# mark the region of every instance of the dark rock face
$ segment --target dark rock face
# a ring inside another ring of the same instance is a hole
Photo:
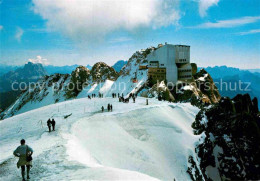
[[[250,96],[246,94],[244,95],[238,95],[232,99],[224,97],[216,104],[201,110],[196,117],[196,121],[192,125],[195,134],[199,134],[204,133],[205,137],[202,143],[197,146],[196,151],[200,160],[200,165],[204,178],[214,180],[209,168],[213,168],[214,172],[223,180],[260,180],[260,117],[257,104],[257,99],[255,98],[251,101]]]
[[[107,80],[107,79],[112,80],[116,80],[117,76],[118,78],[118,73],[114,70],[115,69],[111,67],[106,64],[107,63],[101,62],[99,62],[95,64],[92,68],[90,72],[90,73],[92,77],[92,81],[95,82],[101,82]]]
[[[89,79],[91,74],[89,69],[83,66],[79,66],[73,71],[71,75],[71,79],[66,91],[67,97],[68,98],[76,97],[82,90],[83,88],[89,84]]]

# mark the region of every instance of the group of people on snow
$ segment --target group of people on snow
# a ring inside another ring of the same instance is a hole
[[[47,124],[49,130],[50,131],[48,132],[55,131],[55,125],[56,123],[54,119],[50,120],[52,119],[48,119]],[[52,126],[52,131],[51,129]]]
[[[113,110],[113,108],[112,104],[108,104],[107,107],[108,112]],[[102,106],[101,109],[102,112],[104,112],[104,106]]]
[[[134,104],[137,96],[138,95],[131,93],[130,93],[128,98],[124,98],[123,93],[122,96],[119,96],[119,102],[128,103],[129,103],[130,98],[132,98]]]
[[[96,96],[96,94],[91,94],[91,96],[89,95],[87,96],[88,98],[89,99],[97,97]],[[101,98],[103,98],[103,94],[99,93],[98,92],[98,97]]]

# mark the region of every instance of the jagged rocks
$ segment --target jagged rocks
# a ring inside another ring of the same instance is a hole
[[[221,97],[210,75],[203,69],[194,75],[193,74],[194,78],[192,81],[186,82],[178,82],[177,84],[171,92],[177,102],[190,102],[194,105],[199,107],[208,106],[206,105],[217,103],[220,99]]]
[[[67,88],[66,93],[68,99],[74,97],[75,97],[81,92],[83,88],[89,84],[90,72],[91,71],[87,68],[83,66],[79,66],[72,72],[71,77],[70,83],[69,83]]]
[[[107,63],[101,62],[99,62],[95,64],[92,68],[90,72],[92,79],[93,82],[101,82],[107,80],[111,80],[115,81],[118,76],[118,73],[114,70],[115,69],[111,67],[106,64]]]
[[[215,180],[213,176],[213,172],[219,176],[219,179],[226,180],[260,180],[260,174],[260,119],[258,109],[255,105],[257,105],[257,100],[255,99],[251,100],[249,94],[237,95],[235,98],[231,99],[224,97],[216,104],[201,110],[196,117],[196,121],[192,125],[195,134],[201,134],[205,135],[204,141],[198,145],[196,151],[201,161],[200,166],[205,178]]]
[[[167,101],[165,100],[173,102],[175,100],[173,96],[170,91],[165,84],[164,81],[161,82],[153,85],[152,88],[151,88],[147,90],[142,92],[141,96],[146,97],[155,97],[160,101],[162,100]]]

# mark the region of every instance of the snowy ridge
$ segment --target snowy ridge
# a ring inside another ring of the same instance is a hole
[[[194,136],[192,127],[190,126],[199,110],[188,103],[177,104],[164,102],[160,102],[154,99],[149,99],[149,106],[145,104],[146,100],[143,98],[137,98],[136,103],[120,103],[117,99],[109,98],[95,98],[91,100],[84,98],[59,103],[47,106],[14,116],[0,122],[1,135],[0,136],[1,145],[0,154],[0,169],[4,171],[0,176],[0,180],[16,180],[20,177],[20,173],[16,168],[16,160],[12,155],[12,151],[18,146],[20,138],[25,138],[27,142],[35,151],[31,176],[35,180],[84,180],[88,179],[109,180],[154,180],[158,179],[163,180],[191,180],[187,170],[189,165],[188,160],[190,156],[195,158],[195,147],[201,135]],[[50,117],[54,117],[56,121],[57,131],[49,133],[47,132],[46,121]],[[113,103],[113,112],[101,113],[99,110],[102,105],[106,105],[109,103]],[[73,114],[66,119],[63,117],[70,114]]]
[[[139,91],[147,81],[147,70],[139,70],[139,65],[145,61],[145,57],[142,52],[138,51],[130,58],[127,64],[121,69],[120,76],[116,79],[118,73],[111,67],[102,62],[96,63],[90,71],[86,68],[82,66],[80,66],[73,71],[72,75],[66,74],[55,74],[50,76],[46,76],[47,78],[43,79],[38,82],[39,85],[43,86],[44,89],[40,91],[40,87],[33,89],[28,90],[22,94],[20,98],[4,112],[0,114],[2,118],[6,118],[31,110],[44,106],[74,98],[83,98],[89,96],[87,95],[102,93],[106,97],[112,97],[112,93],[114,93],[122,95],[127,96],[131,93],[135,93]],[[72,78],[78,79],[76,78],[85,71],[86,80],[84,79],[87,85],[83,89],[76,97],[69,97],[66,90],[70,82],[76,81]],[[136,79],[136,82],[132,81]]]

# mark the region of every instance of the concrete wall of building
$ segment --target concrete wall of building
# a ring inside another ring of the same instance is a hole
[[[175,84],[178,80],[178,71],[175,61],[175,49],[174,45],[170,45],[168,44],[164,47],[167,47],[167,62],[166,73],[166,77],[167,83],[170,83]]]
[[[182,45],[174,45],[175,47],[175,54],[176,54],[175,58],[175,62],[178,63],[190,63],[190,46]]]
[[[149,62],[152,61],[159,61],[158,68],[166,68],[166,79],[168,83],[170,82],[174,84],[179,80],[184,80],[191,79],[192,72],[192,68],[190,64],[189,65],[190,59],[190,46],[180,45],[175,45],[167,44],[163,46],[152,52],[148,55],[147,54],[147,59]],[[148,69],[149,67],[151,68],[155,66],[151,65],[148,64],[148,65]],[[150,75],[153,74],[151,69],[150,74]],[[188,71],[183,71],[186,70]]]
[[[167,59],[167,47],[165,46],[162,47],[154,51],[147,55],[147,59],[149,62],[152,61],[159,61],[160,63],[159,62],[159,67],[166,67]]]

